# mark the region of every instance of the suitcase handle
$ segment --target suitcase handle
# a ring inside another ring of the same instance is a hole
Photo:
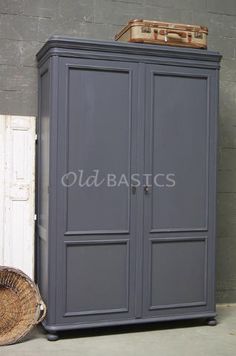
[[[173,38],[172,34],[173,36],[173,34],[179,36],[181,38],[186,38],[186,32],[181,32],[176,30],[172,30],[166,29],[168,30],[162,30],[161,29],[160,34],[171,38],[171,37]]]

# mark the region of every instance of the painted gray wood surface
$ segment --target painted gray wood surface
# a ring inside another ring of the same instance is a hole
[[[218,75],[220,54],[208,51],[143,45],[134,45],[109,42],[89,41],[54,37],[49,40],[38,54],[40,81],[40,89],[44,87],[42,72],[47,71],[49,78],[48,87],[40,91],[40,121],[45,122],[44,113],[48,103],[49,126],[39,124],[39,194],[38,204],[40,217],[48,214],[48,225],[38,223],[38,282],[48,305],[48,315],[44,326],[49,331],[107,325],[125,324],[152,321],[215,316],[215,232],[216,156],[218,100]],[[97,168],[105,177],[107,173],[125,174],[130,182],[132,173],[144,174],[175,173],[176,184],[173,188],[152,186],[146,191],[142,185],[135,190],[124,185],[114,188],[103,185],[97,188],[65,187],[61,184],[61,178],[65,173],[82,169],[89,174]],[[45,154],[44,138],[49,138],[48,159]],[[49,180],[49,195],[44,194]]]

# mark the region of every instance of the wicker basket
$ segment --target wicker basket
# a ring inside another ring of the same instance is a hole
[[[41,298],[38,288],[32,280],[25,274],[22,271],[8,267],[4,267],[0,266],[0,345],[7,345],[15,343],[21,340],[32,328],[43,320],[46,314],[46,307]]]

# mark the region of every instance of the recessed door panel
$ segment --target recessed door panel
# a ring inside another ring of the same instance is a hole
[[[150,266],[150,303],[149,310],[168,308],[206,305],[206,286],[207,268],[206,264],[207,246],[206,238],[186,239],[176,238],[174,239],[150,240],[151,257]]]
[[[149,107],[152,108],[149,115],[151,135],[151,159],[149,169],[154,178],[152,190],[152,201],[150,202],[151,222],[150,231],[176,230],[200,230],[207,229],[208,205],[207,197],[208,183],[208,147],[209,143],[208,130],[209,123],[208,100],[208,77],[200,75],[156,72],[151,73],[150,103]]]
[[[116,241],[112,243],[108,240],[102,242],[96,241],[70,243],[66,243],[66,279],[67,283],[66,294],[66,301],[65,316],[100,314],[106,314],[128,312],[129,306],[128,298],[129,290],[129,246],[128,241]]]
[[[74,183],[67,191],[67,231],[92,231],[101,232],[105,230],[114,231],[129,231],[129,188],[124,184],[116,187],[112,186],[118,184],[123,173],[129,182],[130,176],[131,152],[131,107],[132,103],[131,80],[132,73],[128,70],[122,70],[99,67],[68,66],[68,138],[68,160],[69,184]],[[75,172],[76,176],[71,173]]]

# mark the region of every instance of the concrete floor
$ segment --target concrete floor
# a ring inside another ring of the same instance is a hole
[[[19,344],[0,348],[0,356],[76,356],[74,355],[88,356],[157,356],[236,356],[236,305],[218,306],[217,310],[218,316],[218,325],[214,327],[207,326],[199,322],[183,322],[165,323],[135,327],[130,327],[90,331],[63,334],[61,340],[54,342],[49,342],[41,328],[37,329],[23,342]]]

